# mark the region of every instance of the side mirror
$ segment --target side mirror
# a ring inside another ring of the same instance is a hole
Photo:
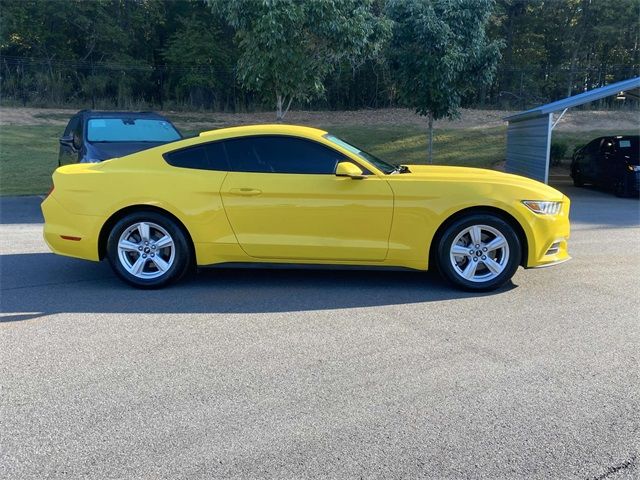
[[[59,141],[60,145],[68,147],[74,147],[74,140],[72,135],[69,135],[61,137],[60,136]]]
[[[353,179],[364,179],[365,177],[362,170],[356,165],[350,162],[340,162],[337,166],[335,174],[336,176],[340,176],[349,177]]]

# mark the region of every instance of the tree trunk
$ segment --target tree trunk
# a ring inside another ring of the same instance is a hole
[[[567,96],[568,97],[572,96],[575,68],[577,62],[578,56],[582,49],[582,46],[588,26],[589,18],[589,8],[590,0],[583,0],[582,7],[581,17],[577,22],[577,29],[579,29],[578,37],[575,41],[574,47],[571,56],[569,73],[568,73]]]
[[[428,145],[428,163],[432,165],[433,157],[433,113],[429,111],[428,118],[428,128],[429,132]]]
[[[282,122],[283,118],[283,113],[282,109],[283,105],[283,100],[282,95],[281,95],[277,93],[276,96],[277,103],[276,106],[276,118],[277,122]]]
[[[284,102],[286,101],[286,97],[276,92],[276,119],[278,123],[281,123],[288,112],[290,108],[293,98],[293,96],[290,96],[286,106],[283,111]]]

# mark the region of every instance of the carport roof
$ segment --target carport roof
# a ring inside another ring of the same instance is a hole
[[[611,96],[623,92],[631,93],[634,96],[638,97],[640,92],[640,76],[627,80],[608,85],[588,91],[550,103],[533,108],[504,118],[507,121],[518,121],[543,115],[573,107]]]

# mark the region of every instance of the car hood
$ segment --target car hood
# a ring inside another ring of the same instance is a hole
[[[454,181],[457,183],[465,183],[463,182],[514,186],[524,188],[532,192],[536,192],[543,198],[554,198],[561,199],[564,195],[557,190],[541,182],[525,177],[521,176],[488,169],[465,167],[428,165],[407,165],[411,173],[396,174],[392,176],[400,180],[416,180],[427,179],[431,181]]]
[[[161,145],[165,144],[166,142],[101,142],[90,144],[87,156],[93,160],[100,161],[124,156]]]

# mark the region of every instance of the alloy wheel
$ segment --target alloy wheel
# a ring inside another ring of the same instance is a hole
[[[456,274],[468,281],[479,283],[490,281],[499,276],[506,269],[509,259],[509,246],[506,237],[496,228],[486,225],[472,225],[461,231],[455,238],[450,249],[450,261]]]
[[[119,238],[117,246],[118,252],[118,258],[121,264],[127,272],[139,279],[154,279],[166,274],[174,263],[176,252],[173,238],[163,227],[151,222],[138,222],[125,229]]]

